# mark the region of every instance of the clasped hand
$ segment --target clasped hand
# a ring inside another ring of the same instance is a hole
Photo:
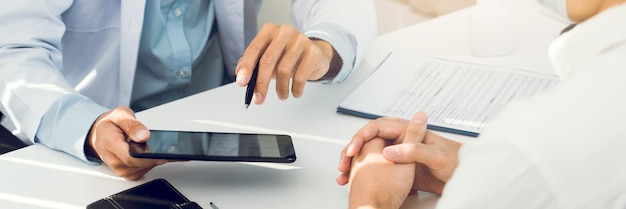
[[[381,208],[398,208],[410,192],[423,191],[441,194],[446,183],[450,178],[458,163],[458,154],[461,144],[457,142],[442,137],[426,129],[427,117],[425,113],[418,112],[408,121],[397,118],[384,117],[370,122],[359,130],[341,153],[341,157],[338,168],[341,173],[337,180],[337,184],[344,185],[350,183],[350,208],[368,207]],[[407,171],[407,165],[411,166],[412,171]]]

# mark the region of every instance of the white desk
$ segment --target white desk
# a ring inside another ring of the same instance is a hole
[[[176,129],[202,131],[235,131],[285,133],[293,136],[298,158],[295,164],[270,164],[275,168],[239,163],[199,162],[171,163],[156,168],[139,181],[131,182],[115,177],[106,167],[89,165],[62,153],[52,151],[40,145],[35,145],[0,156],[0,204],[7,208],[82,208],[87,204],[98,199],[155,178],[165,178],[189,198],[207,208],[210,200],[222,208],[347,208],[348,187],[338,187],[334,180],[338,172],[336,168],[339,152],[355,131],[369,120],[335,113],[336,107],[383,59],[391,50],[405,48],[414,49],[416,53],[485,64],[506,66],[538,71],[551,72],[547,54],[548,44],[564,26],[542,15],[527,1],[508,0],[508,5],[514,10],[518,39],[515,53],[509,56],[490,58],[473,57],[469,53],[469,9],[464,10],[378,37],[363,62],[348,81],[337,85],[308,84],[303,98],[279,101],[271,88],[266,104],[245,110],[243,106],[244,88],[231,84],[138,113],[137,117],[149,127],[156,129]],[[405,203],[404,208],[432,208],[438,197],[421,192],[419,197],[413,195]],[[442,133],[448,137],[460,140],[471,140],[472,138],[452,134]]]

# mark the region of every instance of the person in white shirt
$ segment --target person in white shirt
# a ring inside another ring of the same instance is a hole
[[[149,129],[136,119],[133,113],[232,82],[245,87],[248,83],[258,62],[259,68],[252,104],[263,104],[271,78],[275,77],[276,93],[280,99],[303,96],[306,82],[338,83],[345,80],[364,55],[367,47],[376,34],[375,12],[372,0],[295,0],[291,2],[294,26],[268,23],[257,30],[256,14],[262,0],[115,0],[21,0],[3,2],[0,13],[0,99],[1,125],[29,144],[38,143],[69,154],[90,163],[103,162],[118,175],[130,179],[140,178],[153,167],[166,162],[162,160],[141,160],[129,157],[126,139],[142,142],[149,139]]]
[[[559,84],[529,99],[511,103],[476,140],[462,144],[426,130],[427,116],[422,112],[416,113],[410,121],[393,118],[382,118],[371,122],[358,131],[343,151],[338,168],[342,173],[336,180],[341,186],[350,183],[349,208],[398,208],[412,191],[418,190],[442,194],[435,207],[440,209],[457,208],[568,208],[626,208],[626,151],[626,93],[626,5],[625,0],[543,0],[544,4],[565,18],[578,23],[576,27],[565,33],[551,44],[550,56],[555,70],[562,79]]]

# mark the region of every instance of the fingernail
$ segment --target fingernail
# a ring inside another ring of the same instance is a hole
[[[253,98],[255,104],[261,104],[262,98],[263,100],[263,95],[260,93],[259,92],[255,92]]]
[[[350,156],[354,153],[355,149],[355,147],[354,143],[350,143],[350,144],[347,149],[346,152],[347,155]]]
[[[161,160],[156,162],[156,166],[162,165],[168,162],[164,160]]]
[[[411,120],[411,122],[422,124],[425,124],[427,120],[427,116],[423,111],[422,113],[421,111],[415,114],[414,114]]]
[[[390,146],[383,149],[383,154],[386,158],[391,160],[396,159],[398,159],[399,155],[399,151],[397,147],[393,146]]]
[[[243,86],[246,80],[247,80],[246,76],[242,73],[238,73],[240,74],[237,74],[236,81],[236,83],[240,85],[241,86]]]
[[[144,139],[147,137],[148,133],[148,131],[144,129],[141,129],[137,131],[135,135],[135,138],[139,140]]]

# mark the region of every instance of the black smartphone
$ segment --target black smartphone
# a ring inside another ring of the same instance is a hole
[[[129,146],[129,154],[134,157],[141,158],[183,160],[228,161],[261,162],[269,162],[290,163],[295,162],[296,156],[291,137],[287,135],[240,133],[200,132],[178,131],[150,130],[151,136],[149,140],[145,143],[138,143],[128,140]]]

